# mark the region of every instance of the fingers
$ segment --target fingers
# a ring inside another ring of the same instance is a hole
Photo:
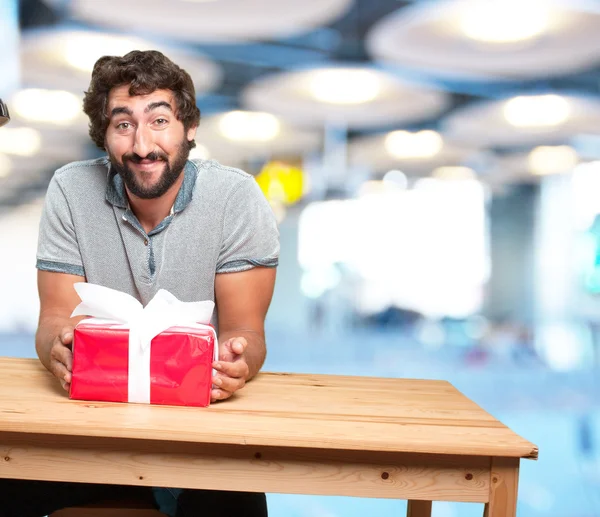
[[[245,360],[241,359],[232,362],[220,361],[213,363],[213,368],[221,374],[219,377],[225,376],[233,378],[241,378],[246,379],[249,373],[249,368]]]
[[[248,372],[248,367],[245,361],[237,361],[233,363],[220,362],[215,364],[218,373],[213,378],[213,382],[214,388],[211,394],[211,399],[214,401],[227,399],[237,391],[243,388],[245,385]]]
[[[213,389],[211,393],[211,401],[213,402],[225,400],[229,398],[237,391],[245,386],[246,380],[249,374],[249,368],[243,357],[243,355],[248,345],[247,340],[243,337],[236,337],[223,342],[220,347],[219,360],[213,363],[213,367],[217,372],[213,379]]]
[[[225,361],[233,361],[239,356],[243,354],[246,349],[248,345],[246,339],[242,337],[235,337],[227,340],[220,344],[219,349],[219,358]]]
[[[248,345],[247,341],[245,338],[241,337],[236,337],[238,338],[233,338],[230,340],[230,345],[231,349],[234,353],[238,355],[242,355],[247,347]]]
[[[230,398],[233,394],[232,392],[224,391],[226,390],[217,389],[213,389],[211,392],[211,402],[221,401]]]
[[[213,379],[213,383],[216,387],[221,389],[232,393],[244,387],[246,382],[246,376],[235,377],[227,376],[221,374],[217,374]]]
[[[70,387],[71,379],[72,379],[71,372],[68,371],[62,363],[53,360],[51,364],[52,372],[59,380],[63,388],[68,391]]]
[[[244,387],[246,381],[239,383],[235,383],[236,387],[229,390],[213,386],[213,389],[211,391],[211,401],[213,402],[221,400],[225,400],[233,396],[235,392]],[[226,383],[222,384],[226,386]]]
[[[72,377],[71,373],[72,369],[72,351],[65,345],[65,341],[70,345],[72,342],[72,330],[67,331],[63,331],[55,340],[50,352],[50,367],[51,371],[60,381],[64,389],[68,391]]]
[[[211,393],[211,401],[225,400],[230,397],[237,391],[244,387],[249,373],[249,367],[245,361],[241,358],[233,362],[220,361],[213,364],[213,366],[217,372],[213,379],[213,389]]]
[[[60,338],[62,343],[66,346],[72,345],[73,337],[73,328],[71,327],[66,327],[61,331]]]

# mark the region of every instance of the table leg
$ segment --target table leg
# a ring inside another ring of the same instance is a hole
[[[492,458],[490,490],[490,499],[489,503],[485,505],[484,517],[516,517],[517,498],[518,488],[519,462],[519,458]]]
[[[409,500],[408,503],[407,513],[407,517],[431,517],[432,505],[432,501],[414,500]]]

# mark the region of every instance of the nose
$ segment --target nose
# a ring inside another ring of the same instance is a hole
[[[142,158],[145,158],[153,149],[153,145],[152,138],[150,130],[143,125],[141,125],[136,128],[133,152]]]

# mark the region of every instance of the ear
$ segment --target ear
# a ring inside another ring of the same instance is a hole
[[[193,126],[187,130],[187,140],[190,141],[194,140],[195,138],[196,133],[197,129],[197,126]]]

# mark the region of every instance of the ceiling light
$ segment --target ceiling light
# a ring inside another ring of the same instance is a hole
[[[504,115],[507,121],[514,126],[519,127],[546,127],[557,126],[563,123],[569,118],[571,109],[568,101],[564,98],[558,95],[548,94],[549,95],[529,96],[519,96],[511,99],[506,102],[503,109]]]
[[[474,170],[468,167],[460,166],[443,166],[435,169],[432,174],[432,177],[442,180],[471,180],[476,179],[476,174]]]
[[[269,141],[275,138],[280,132],[280,124],[277,118],[269,113],[257,112],[232,111],[222,116],[219,122],[219,127],[222,135],[229,139],[234,141],[263,142]]]
[[[20,156],[32,156],[39,152],[41,145],[41,137],[39,132],[35,129],[23,127],[21,128],[11,128],[5,127],[0,129],[0,153],[12,154]]]
[[[460,28],[466,36],[472,39],[488,43],[512,43],[532,39],[543,33],[549,27],[549,9],[541,0],[474,0],[466,3],[460,21]]]
[[[381,88],[380,80],[372,71],[356,69],[330,69],[315,71],[309,85],[309,90],[313,97],[322,102],[334,104],[359,104],[369,102],[373,100],[379,95]]]
[[[437,132],[430,130],[425,130],[414,133],[402,130],[390,132],[386,137],[384,145],[386,149],[392,156],[402,159],[424,159],[433,157],[443,148],[443,139]]]
[[[564,145],[565,146],[540,146],[531,151],[528,157],[528,163],[530,172],[535,175],[545,175],[565,173],[573,169],[577,164],[579,160],[577,152],[572,147]]]
[[[92,72],[94,66],[97,60],[103,56],[122,56],[133,50],[146,50],[151,49],[149,45],[141,40],[113,35],[78,32],[65,35],[62,45],[64,58],[69,65],[79,70],[86,72]]]
[[[69,92],[57,90],[29,89],[25,89],[15,94],[12,105],[16,114],[26,120],[59,124],[65,124],[73,121],[81,112],[81,101],[76,96]]]
[[[11,160],[6,155],[2,154],[0,154],[0,178],[2,178],[6,177],[10,174],[12,165]]]

